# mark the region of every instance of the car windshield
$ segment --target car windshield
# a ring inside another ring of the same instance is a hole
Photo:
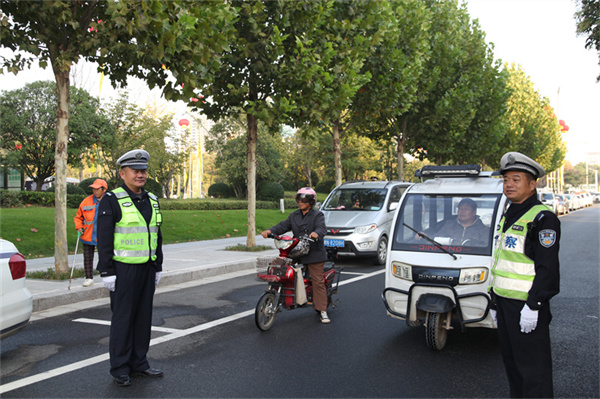
[[[543,199],[544,200],[550,200],[554,199],[554,195],[551,193],[542,193]]]
[[[421,252],[443,252],[438,245],[427,239],[428,238],[436,242],[449,252],[478,255],[491,255],[492,247],[492,236],[494,229],[490,228],[496,217],[501,194],[481,195],[445,195],[409,194],[405,198],[397,216],[392,245],[392,250],[397,250]]]
[[[334,191],[327,201],[326,201],[321,210],[361,211],[379,211],[384,205],[387,189],[383,188],[377,189],[355,188],[349,189],[341,188]]]

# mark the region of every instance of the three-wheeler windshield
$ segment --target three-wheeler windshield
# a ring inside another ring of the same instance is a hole
[[[500,194],[471,195],[433,194],[408,194],[405,198],[396,220],[392,245],[392,250],[423,252],[445,252],[478,255],[491,255],[492,249],[492,237],[496,227],[492,225],[496,217],[501,196]]]

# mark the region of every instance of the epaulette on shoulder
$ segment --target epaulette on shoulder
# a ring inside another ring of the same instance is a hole
[[[105,194],[109,196],[112,196],[114,194],[111,192],[106,192]]]

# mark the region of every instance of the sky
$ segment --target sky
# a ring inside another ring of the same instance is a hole
[[[478,19],[481,27],[486,34],[487,41],[493,43],[495,57],[510,64],[521,65],[541,96],[548,98],[558,118],[564,120],[570,130],[562,136],[567,145],[566,159],[572,163],[585,162],[586,152],[600,152],[600,83],[595,82],[600,73],[599,59],[596,51],[585,49],[585,37],[576,35],[576,22],[573,16],[576,11],[576,3],[571,0],[468,0],[467,5],[472,19]]]
[[[586,161],[586,152],[600,152],[600,83],[595,83],[600,71],[597,51],[585,49],[585,37],[576,35],[576,22],[573,16],[576,11],[575,0],[467,0],[466,4],[472,19],[477,19],[489,42],[493,43],[495,57],[510,64],[520,65],[541,96],[548,98],[558,118],[565,121],[570,130],[562,136],[567,145],[566,159],[574,164]],[[100,79],[93,65],[80,62],[76,68],[78,74],[74,82],[105,101],[116,95],[108,80],[104,79],[100,90]],[[0,75],[0,90],[13,90],[40,79],[54,80],[50,66],[45,70],[37,69],[21,71],[17,76],[10,74]],[[142,81],[131,79],[128,85],[131,100],[140,103],[163,103],[158,90],[149,91]],[[169,104],[168,108],[176,113],[176,118],[186,117],[186,108],[183,102]],[[5,50],[0,49],[0,55],[5,54]]]

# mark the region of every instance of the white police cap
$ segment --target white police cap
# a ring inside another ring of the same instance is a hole
[[[150,156],[148,152],[144,150],[140,149],[135,149],[126,153],[120,157],[117,161],[117,165],[121,166],[121,168],[125,167],[129,167],[133,169],[147,169]]]
[[[508,171],[514,170],[527,172],[533,175],[536,179],[541,177],[545,175],[545,171],[542,166],[532,159],[521,153],[517,152],[508,152],[501,157],[501,162],[500,173],[503,174]]]

